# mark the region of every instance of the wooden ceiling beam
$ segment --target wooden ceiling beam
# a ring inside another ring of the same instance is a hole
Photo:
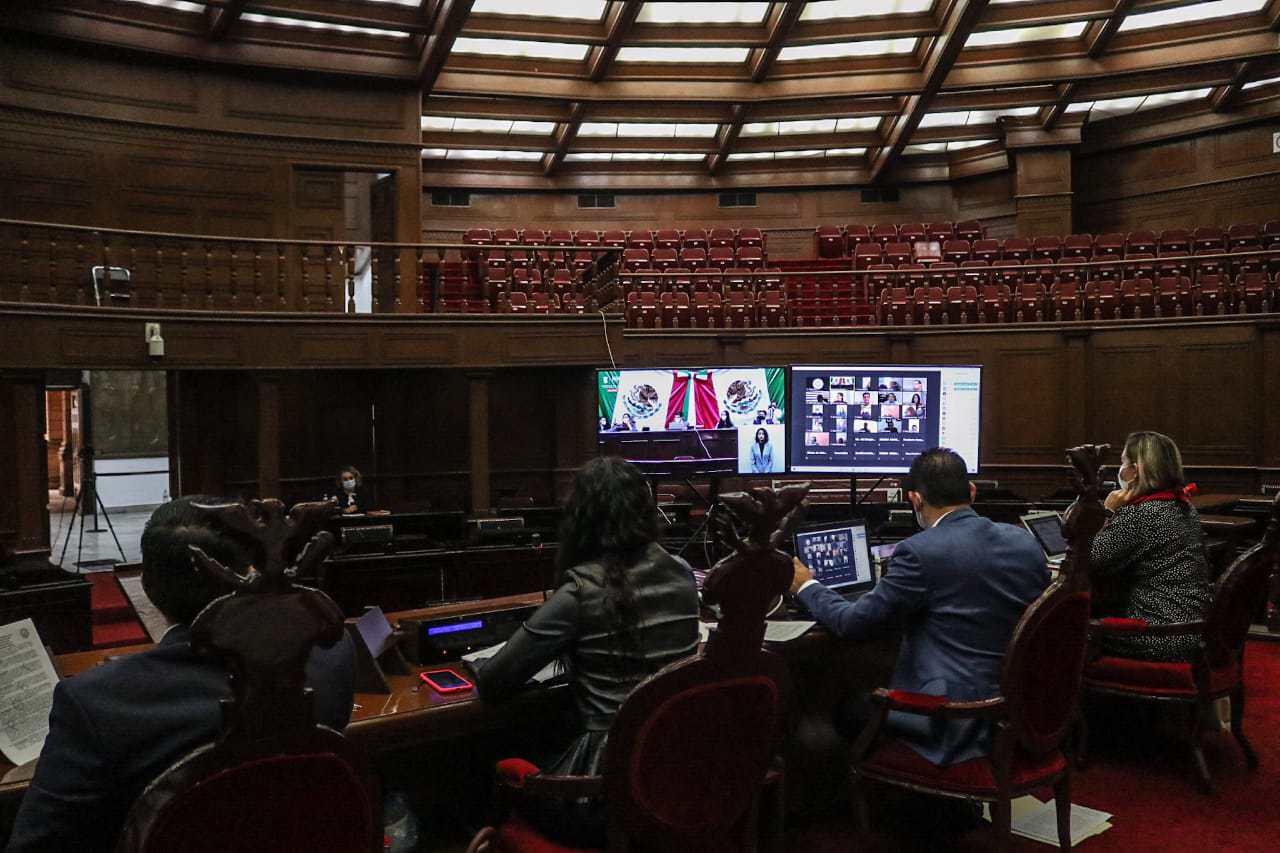
[[[1040,115],[1042,129],[1050,132],[1066,113],[1066,109],[1072,102],[1076,94],[1077,85],[1074,81],[1057,87],[1058,97],[1056,101],[1042,110]]]
[[[776,2],[772,4],[766,18],[766,25],[768,34],[766,46],[752,50],[749,60],[752,81],[758,83],[764,81],[782,49],[785,45],[806,4],[802,0],[798,2]]]
[[[1085,35],[1087,43],[1087,54],[1091,59],[1096,59],[1103,55],[1118,32],[1126,17],[1135,4],[1135,0],[1116,0],[1112,12],[1105,20],[1093,22],[1086,31]]]
[[[707,166],[708,174],[714,176],[727,161],[728,156],[734,147],[740,134],[747,114],[746,107],[741,104],[733,104],[731,120],[722,126],[717,136],[717,151],[709,158]]]
[[[456,40],[470,13],[474,0],[439,0],[435,7],[430,34],[423,40],[418,65],[418,80],[424,95],[432,92]]]
[[[575,138],[580,127],[584,113],[584,108],[582,102],[575,102],[570,105],[570,112],[568,121],[558,124],[554,132],[555,142],[555,149],[543,157],[543,176],[550,176],[558,169]]]
[[[205,10],[206,34],[210,41],[216,41],[225,37],[233,24],[238,20],[247,4],[247,0],[226,0],[220,4],[206,4]]]
[[[1217,113],[1228,109],[1239,94],[1252,72],[1252,64],[1249,60],[1237,63],[1231,79],[1227,84],[1216,87],[1210,94],[1211,109]]]
[[[954,63],[970,34],[976,26],[988,4],[988,0],[954,0],[947,11],[941,34],[935,39],[925,64],[922,85],[918,92],[908,97],[903,109],[890,126],[885,144],[872,156],[870,176],[872,183],[882,178],[906,145],[924,117],[934,96],[940,91]]]
[[[598,83],[606,77],[631,28],[643,7],[643,3],[638,0],[611,0],[605,14],[605,27],[606,35],[604,44],[591,48],[587,58],[588,79],[593,83]]]

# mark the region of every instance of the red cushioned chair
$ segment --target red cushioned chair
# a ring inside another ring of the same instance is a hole
[[[870,697],[880,710],[853,747],[852,790],[856,818],[864,832],[869,828],[864,783],[874,781],[939,796],[991,803],[998,850],[1010,845],[1011,799],[1052,785],[1057,805],[1060,849],[1070,850],[1070,811],[1071,735],[1077,732],[1081,677],[1087,651],[1090,599],[1087,584],[1087,557],[1093,538],[1105,519],[1099,463],[1107,447],[1083,446],[1068,451],[1080,496],[1064,516],[1064,532],[1070,547],[1059,578],[1026,610],[1015,629],[1003,661],[1000,694],[981,701],[951,702],[945,697],[879,689]],[[981,719],[992,723],[995,733],[992,754],[940,768],[921,756],[901,739],[881,737],[882,727],[890,710],[937,719]]]
[[[121,853],[306,850],[321,853],[349,853],[384,849],[376,786],[370,780],[362,751],[339,734],[314,723],[311,691],[304,688],[304,666],[315,644],[331,647],[344,633],[342,610],[322,591],[293,586],[292,576],[313,572],[332,547],[333,536],[318,532],[335,510],[331,502],[298,504],[287,514],[279,500],[253,501],[254,515],[241,503],[207,506],[203,509],[257,545],[254,575],[239,575],[201,552],[194,554],[197,568],[235,591],[214,601],[191,623],[192,645],[199,653],[221,661],[229,672],[232,698],[224,703],[224,728],[217,742],[199,747],[156,778],[132,806],[116,848]]]
[[[845,254],[845,237],[838,226],[823,225],[815,228],[815,256],[819,258],[839,258]]]
[[[784,731],[789,683],[786,664],[762,647],[766,612],[788,588],[792,572],[789,558],[775,548],[789,536],[808,485],[725,494],[721,498],[734,520],[721,517],[713,532],[732,552],[712,568],[704,585],[703,600],[721,607],[721,621],[700,653],[669,665],[637,686],[614,717],[598,777],[548,777],[527,761],[505,760],[498,767],[500,788],[513,798],[603,796],[608,808],[608,851],[640,850],[743,851],[756,849],[761,798],[769,780],[771,819],[781,821],[781,773],[771,768]],[[480,831],[468,848],[469,853],[570,853],[571,849],[550,841],[517,816]],[[745,541],[734,530],[735,521],[748,531]],[[780,838],[779,823],[773,822],[772,835]]]
[[[1271,520],[1260,542],[1233,562],[1215,584],[1212,603],[1204,621],[1155,626],[1134,619],[1103,619],[1092,622],[1092,635],[1096,640],[1109,635],[1194,636],[1199,640],[1191,662],[1160,662],[1105,655],[1092,660],[1085,669],[1084,686],[1087,693],[1102,696],[1121,697],[1183,708],[1188,715],[1187,740],[1202,791],[1212,793],[1213,785],[1198,737],[1200,722],[1217,699],[1230,696],[1232,718],[1231,729],[1251,769],[1258,768],[1257,756],[1242,730],[1244,711],[1243,657],[1248,631],[1257,608],[1266,600],[1272,575],[1280,565],[1280,494],[1271,507]]]

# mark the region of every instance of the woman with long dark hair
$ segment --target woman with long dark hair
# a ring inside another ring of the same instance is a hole
[[[690,567],[658,545],[659,523],[652,492],[638,468],[618,458],[604,457],[591,460],[578,473],[561,521],[558,560],[560,575],[557,590],[480,670],[476,687],[485,700],[498,700],[515,692],[548,663],[559,661],[567,672],[583,730],[559,757],[542,765],[543,774],[596,775],[612,719],[631,690],[644,678],[672,662],[695,652],[698,642],[698,598]],[[580,847],[604,847],[606,821],[601,803],[581,800],[566,804],[529,804],[524,814],[544,832],[565,844]]]

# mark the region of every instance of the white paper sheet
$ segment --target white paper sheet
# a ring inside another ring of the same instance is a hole
[[[814,626],[817,622],[801,620],[766,620],[764,640],[768,642],[785,643],[796,639],[801,636]],[[716,627],[717,623],[701,622],[699,626],[701,641],[706,642]]]
[[[495,655],[505,646],[504,642],[462,656],[462,660],[472,665],[477,669],[482,668],[482,663]],[[532,676],[531,680],[538,684],[542,684],[553,680],[561,674],[558,662],[554,661],[545,666]]]
[[[0,751],[12,764],[21,765],[38,758],[49,729],[48,723],[53,691],[59,678],[30,618],[0,627]]]
[[[1025,796],[1013,800],[1011,804],[1011,829],[1013,834],[1057,847],[1058,843],[1057,832],[1056,806],[1053,801],[1043,802],[1034,797]],[[1071,842],[1073,847],[1085,840],[1111,828],[1111,814],[1072,803],[1071,812]],[[985,816],[990,819],[989,806],[984,806]]]

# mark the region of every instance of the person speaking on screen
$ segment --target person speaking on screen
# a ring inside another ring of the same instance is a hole
[[[752,473],[771,473],[774,469],[772,447],[767,429],[759,428],[756,432],[754,441],[751,450],[751,467]]]

